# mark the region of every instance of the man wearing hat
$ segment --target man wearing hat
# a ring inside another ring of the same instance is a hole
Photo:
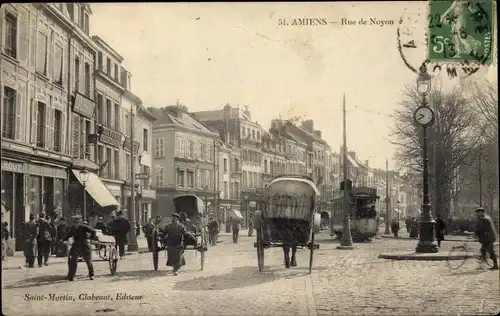
[[[78,257],[82,257],[86,263],[88,270],[90,280],[93,280],[94,275],[94,271],[92,261],[92,252],[91,247],[87,240],[89,238],[96,238],[96,231],[89,226],[83,223],[81,216],[77,215],[72,217],[75,224],[69,228],[69,231],[63,239],[66,242],[71,236],[73,239],[73,243],[70,252],[69,265],[68,280],[72,282],[77,271]]]
[[[494,265],[491,269],[494,270],[498,270],[498,263],[496,255],[494,249],[494,244],[496,240],[496,230],[493,221],[489,215],[485,214],[484,208],[478,208],[476,211],[476,215],[478,219],[475,234],[481,244],[481,264],[479,268],[482,269],[486,260],[486,252],[490,255]]]
[[[37,255],[38,266],[42,268],[42,261],[45,266],[49,265],[48,264],[48,260],[50,255],[51,247],[52,243],[55,238],[55,233],[52,227],[49,222],[45,217],[46,217],[45,213],[40,213],[38,223],[39,227],[39,231],[37,239],[38,254]]]
[[[163,238],[165,242],[167,250],[167,266],[173,267],[173,271],[174,275],[178,275],[178,270],[185,264],[184,253],[184,243],[185,239],[191,243],[196,244],[196,237],[189,233],[184,226],[179,222],[180,218],[179,214],[173,212],[172,217],[172,222],[166,226],[163,232]]]

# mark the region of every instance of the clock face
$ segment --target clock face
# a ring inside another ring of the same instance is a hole
[[[433,120],[434,118],[434,114],[431,108],[427,107],[419,107],[415,112],[415,119],[418,123],[422,125],[426,125],[430,124]]]

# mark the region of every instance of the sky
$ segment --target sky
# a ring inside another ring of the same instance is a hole
[[[92,4],[91,35],[98,35],[124,57],[123,66],[132,73],[132,91],[142,99],[145,106],[162,106],[175,104],[178,100],[192,111],[220,109],[227,103],[233,106],[248,105],[253,119],[267,129],[272,118],[303,117],[313,119],[315,128],[321,130],[323,137],[337,153],[342,143],[342,98],[346,95],[347,121],[347,147],[356,152],[361,161],[369,160],[370,167],[385,168],[385,159],[389,158],[389,168],[396,168],[391,159],[396,149],[389,141],[392,123],[391,114],[398,108],[403,86],[414,84],[417,76],[406,67],[397,48],[397,30],[400,18],[405,11],[414,17],[416,28],[425,31],[425,23],[417,19],[417,12],[425,12],[425,2],[379,2],[314,3],[98,3]],[[296,26],[292,23],[299,18],[326,19],[327,25]],[[419,48],[410,58],[416,67],[425,59],[425,48]],[[370,25],[371,18],[381,21],[393,21],[393,24]],[[456,82],[444,78],[439,84],[454,86]],[[356,25],[342,25],[342,19],[356,21]],[[366,25],[358,23],[362,19],[368,21]]]

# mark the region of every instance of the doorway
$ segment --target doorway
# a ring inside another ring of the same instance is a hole
[[[44,209],[47,216],[53,218],[55,214],[54,209],[54,178],[44,177],[43,180],[44,191],[43,195],[43,199]]]
[[[15,234],[15,250],[19,251],[23,250],[23,240],[24,240],[22,235],[23,231],[23,225],[26,220],[25,215],[25,211],[24,202],[25,198],[24,187],[24,174],[15,173],[14,176],[14,197],[13,206]]]

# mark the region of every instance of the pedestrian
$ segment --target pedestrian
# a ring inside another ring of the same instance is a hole
[[[217,235],[219,231],[219,227],[217,221],[210,217],[208,225],[209,239],[209,243],[213,246],[215,246],[217,241]]]
[[[90,280],[94,280],[94,272],[92,260],[92,253],[90,243],[88,242],[88,238],[92,239],[96,237],[96,231],[89,226],[83,223],[81,216],[77,215],[72,218],[76,224],[70,227],[68,232],[63,239],[65,241],[72,237],[73,241],[71,249],[70,248],[69,262],[68,280],[72,282],[77,271],[78,259],[81,256],[84,260],[88,269],[88,275]]]
[[[54,255],[56,252],[57,233],[57,228],[55,222],[54,223],[55,218],[48,217],[48,221],[51,228],[52,240],[50,246],[50,255]]]
[[[405,221],[406,229],[408,234],[410,233],[411,223],[411,218],[409,217],[407,217]]]
[[[116,244],[119,250],[120,259],[124,259],[125,248],[125,244],[127,240],[127,235],[131,228],[129,221],[123,216],[123,211],[117,212],[117,217],[113,221],[113,233],[115,238]]]
[[[166,265],[173,268],[173,274],[177,275],[180,268],[185,265],[184,252],[185,248],[184,243],[197,243],[196,238],[186,230],[184,226],[179,222],[180,216],[176,213],[172,213],[172,222],[166,225],[163,231],[163,238],[165,241],[167,252],[167,260]]]
[[[496,240],[496,230],[493,221],[490,216],[486,214],[483,208],[478,208],[476,211],[476,215],[478,219],[476,226],[475,235],[478,239],[481,244],[481,260],[480,264],[479,269],[483,269],[486,258],[486,253],[488,253],[494,264],[491,270],[498,270],[498,263],[494,248],[494,244]]]
[[[153,219],[151,218],[146,225],[143,225],[142,229],[147,241],[148,249],[151,252],[153,249],[153,239],[152,241],[153,230],[155,226],[153,223]]]
[[[233,243],[238,243],[238,239],[240,227],[240,220],[238,219],[233,219],[232,222],[231,228],[233,232]]]
[[[68,226],[64,217],[61,217],[57,225],[56,230],[56,256],[59,257],[67,257],[68,253],[68,244],[64,243],[63,239],[68,232],[69,227]]]
[[[414,239],[418,238],[419,232],[419,226],[417,221],[415,217],[412,217],[411,222],[410,233],[409,237],[413,239]]]
[[[28,222],[24,223],[23,227],[24,247],[24,253],[26,261],[26,268],[34,268],[35,258],[37,254],[37,238],[39,231],[39,226],[35,219],[35,214],[30,214]]]
[[[231,233],[231,227],[232,217],[230,216],[228,216],[226,220],[226,233]]]
[[[38,254],[37,252],[38,266],[42,268],[42,262],[44,266],[48,266],[48,261],[50,254],[50,250],[52,242],[54,238],[54,232],[49,222],[46,218],[46,213],[40,213],[38,222],[39,230],[37,240],[37,246]]]
[[[7,252],[9,236],[8,222],[3,222],[2,225],[1,239],[2,239],[2,262],[7,258]]]
[[[442,246],[441,245],[441,243],[445,238],[444,239],[444,234],[446,229],[446,225],[444,220],[441,215],[442,214],[438,214],[436,219],[435,228],[436,236],[438,247]]]
[[[399,237],[398,236],[399,226],[399,221],[396,220],[398,219],[393,219],[391,223],[391,229],[393,233],[395,238]]]
[[[253,219],[251,218],[249,219],[248,228],[248,237],[251,237],[253,234],[254,227],[253,226]]]

